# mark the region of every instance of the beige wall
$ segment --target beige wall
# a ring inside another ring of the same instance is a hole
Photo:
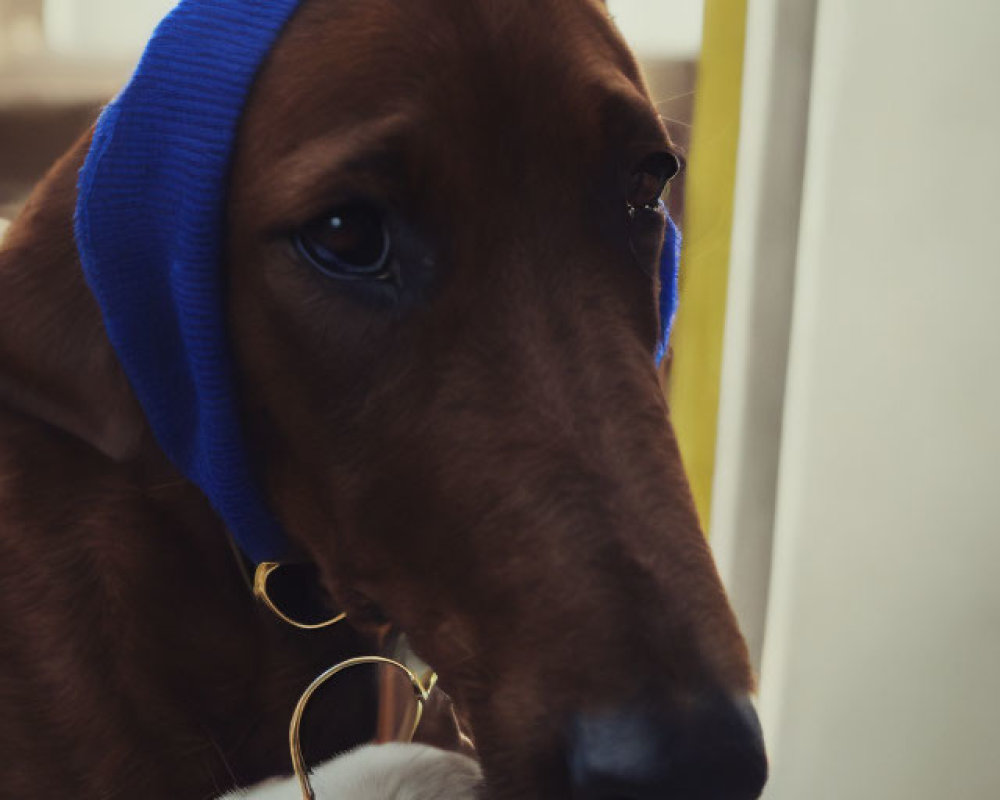
[[[70,55],[91,55],[103,57],[133,57],[139,53],[143,44],[159,20],[178,0],[44,0],[46,37],[49,45],[55,52]]]
[[[739,492],[721,492],[718,503],[729,503],[730,529],[720,542],[727,578],[738,594],[766,599],[760,706],[774,764],[768,800],[996,800],[1000,795],[1000,319],[1000,156],[1000,107],[996,86],[1000,68],[1000,5],[992,0],[818,0],[814,58],[799,57],[797,67],[809,80],[803,180],[794,185],[794,120],[779,124],[789,156],[760,139],[755,154],[786,173],[777,183],[759,163],[742,163],[737,215],[745,234],[734,238],[734,269],[741,270],[728,339],[726,387],[735,389],[729,435],[719,442],[720,471],[737,483],[759,466],[773,470],[773,547],[769,585],[755,585],[737,557],[741,518],[758,525],[768,509],[738,501]],[[752,322],[773,307],[780,316],[788,285],[766,283],[789,237],[796,237],[787,383],[777,413],[777,453],[736,444],[754,440],[746,429],[762,416],[746,403],[758,373],[773,383],[767,353]],[[810,37],[783,30],[782,0],[756,0],[751,13],[772,16],[770,33],[758,28],[749,41],[748,64],[765,53],[804,47]],[[762,129],[761,119],[774,117],[776,97],[747,85],[746,129]],[[777,202],[788,211],[783,224],[764,208]]]
[[[741,129],[731,255],[713,499],[711,542],[750,648],[754,666],[759,669],[765,634],[790,328],[798,253],[798,237],[809,121],[816,0],[755,0],[748,8]]]
[[[680,60],[695,59],[700,52],[702,37],[705,0],[607,0],[609,10],[630,43],[639,55],[646,58]]]

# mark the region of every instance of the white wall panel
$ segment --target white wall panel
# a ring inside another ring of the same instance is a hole
[[[774,761],[769,800],[996,800],[1000,795],[998,744],[1000,653],[1000,256],[997,248],[1000,120],[996,83],[1000,70],[1000,5],[990,0],[820,0],[802,218],[778,491],[773,570],[760,703]]]

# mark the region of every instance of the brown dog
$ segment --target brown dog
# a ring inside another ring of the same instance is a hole
[[[230,186],[227,271],[231,334],[238,357],[246,426],[274,508],[288,534],[319,566],[327,586],[362,633],[390,618],[434,667],[473,728],[491,798],[756,798],[767,773],[758,730],[745,701],[752,684],[747,656],[696,519],[652,360],[657,331],[655,265],[664,230],[661,212],[625,213],[657,180],[644,165],[671,149],[634,62],[598,0],[306,0],[258,79],[244,116]],[[288,631],[254,604],[243,585],[218,518],[159,451],[113,353],[79,268],[72,230],[76,175],[89,145],[85,139],[54,168],[10,231],[0,258],[0,705],[0,798],[202,798],[288,770],[284,734],[295,697],[321,668],[367,647],[349,628],[318,636]],[[401,277],[394,288],[321,275],[291,243],[336,209],[377,215]],[[370,685],[361,677],[340,683],[329,715],[314,714],[310,759],[325,757],[367,736],[373,713]]]

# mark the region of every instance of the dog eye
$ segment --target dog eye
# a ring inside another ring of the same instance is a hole
[[[638,166],[631,176],[629,187],[628,205],[632,209],[649,208],[657,205],[668,184],[680,171],[681,165],[678,157],[668,151],[647,156]]]
[[[324,273],[341,280],[384,280],[390,277],[391,257],[391,241],[381,214],[373,208],[362,205],[349,205],[336,209],[325,216],[310,223],[295,234],[295,242],[300,252],[316,267]]]

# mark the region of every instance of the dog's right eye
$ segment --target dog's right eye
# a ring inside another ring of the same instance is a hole
[[[294,236],[295,243],[302,255],[323,273],[340,280],[361,281],[383,281],[392,277],[392,252],[391,241],[382,216],[376,209],[362,205],[348,205],[336,209],[302,228]]]

